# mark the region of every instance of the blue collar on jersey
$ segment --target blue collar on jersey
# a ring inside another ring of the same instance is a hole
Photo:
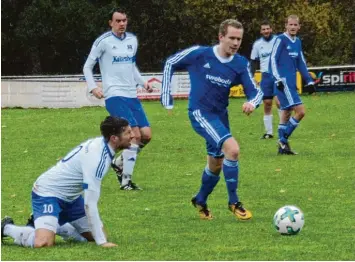
[[[274,35],[273,34],[269,34],[271,35],[267,38],[266,39],[263,35],[262,37],[264,40],[268,42],[273,39]]]
[[[108,144],[104,139],[105,138],[103,138],[106,151],[107,151],[111,160],[113,160],[114,156],[112,155],[111,150]]]
[[[123,41],[126,37],[127,35],[125,32],[122,37],[118,37],[117,35],[112,32],[112,35],[119,40]]]

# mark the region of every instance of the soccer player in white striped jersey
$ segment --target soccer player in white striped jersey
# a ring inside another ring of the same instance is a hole
[[[143,86],[149,92],[153,91],[151,83],[145,82],[140,73],[136,65],[136,55],[138,46],[138,42],[136,36],[126,31],[128,21],[126,13],[123,9],[116,8],[111,11],[109,15],[109,23],[111,30],[103,34],[95,40],[90,53],[84,66],[83,70],[87,83],[89,92],[99,99],[104,98],[106,108],[110,115],[126,118],[129,122],[135,137],[130,148],[123,151],[121,155],[114,159],[112,165],[117,175],[122,190],[140,190],[141,188],[132,181],[133,170],[136,162],[137,156],[141,149],[149,143],[151,139],[151,128],[140,101],[137,97],[137,85]],[[95,83],[93,75],[93,69],[98,60],[102,78],[102,88]]]
[[[230,89],[236,85],[242,84],[245,93],[248,101],[243,104],[242,109],[245,114],[249,116],[262,101],[263,92],[257,86],[251,74],[248,60],[237,53],[242,41],[244,30],[242,25],[238,20],[228,19],[221,23],[219,30],[219,44],[214,46],[194,46],[177,53],[167,59],[164,69],[161,100],[163,106],[167,109],[173,109],[173,98],[171,94],[171,78],[175,70],[184,69],[189,72],[191,87],[189,98],[188,112],[192,127],[206,142],[207,164],[202,173],[202,183],[199,191],[191,201],[198,210],[200,218],[209,220],[213,218],[207,206],[208,196],[212,193],[220,178],[220,173],[223,168],[228,196],[228,207],[235,217],[241,220],[247,220],[252,218],[251,212],[244,208],[237,193],[239,177],[239,144],[231,133],[229,124],[228,109]]]
[[[263,21],[260,26],[260,32],[262,37],[255,41],[251,53],[251,71],[253,76],[259,63],[260,67],[260,71],[262,75],[260,86],[264,94],[263,98],[264,108],[264,115],[263,119],[265,130],[265,134],[260,138],[264,139],[268,139],[273,138],[273,120],[272,108],[273,98],[275,97],[274,84],[274,80],[273,76],[269,72],[269,61],[273,45],[276,39],[276,36],[272,34],[272,29],[270,23],[267,21]],[[277,97],[275,99],[278,107],[279,107]]]
[[[102,136],[85,141],[71,151],[61,160],[55,165],[38,177],[33,186],[32,193],[32,208],[35,228],[27,226],[15,226],[11,217],[5,217],[1,223],[1,238],[8,236],[14,239],[15,244],[24,246],[37,248],[51,246],[55,245],[55,235],[59,226],[69,223],[76,229],[76,233],[81,235],[89,241],[95,241],[97,245],[104,247],[114,247],[117,245],[107,241],[107,237],[99,214],[98,207],[102,180],[109,170],[114,154],[120,150],[125,149],[130,147],[133,134],[128,122],[126,119],[109,116],[101,123],[100,128]]]

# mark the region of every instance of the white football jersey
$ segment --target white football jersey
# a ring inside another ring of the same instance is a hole
[[[56,197],[68,202],[72,201],[79,197],[83,192],[84,189],[88,189],[88,192],[93,191],[97,192],[100,196],[101,181],[108,171],[115,151],[105,142],[103,137],[97,137],[84,142],[75,148],[70,152],[54,166],[42,174],[34,183],[33,190],[36,194],[46,197]]]
[[[272,35],[272,38],[268,41],[267,41],[262,37],[254,42],[251,54],[251,59],[254,60],[259,60],[260,62],[260,71],[263,72],[268,72],[269,62],[270,57],[272,50],[272,48],[276,39],[276,35]]]
[[[108,31],[97,38],[93,45],[90,53],[84,67],[84,74],[88,84],[88,89],[90,91],[97,86],[93,78],[92,69],[97,61],[99,62],[104,95],[105,99],[116,96],[133,97],[137,97],[137,84],[142,85],[145,83],[142,77],[136,66],[136,56],[138,45],[137,37],[131,33],[125,33],[121,39],[111,31]]]

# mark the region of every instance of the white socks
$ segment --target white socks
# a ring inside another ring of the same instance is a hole
[[[132,180],[132,176],[134,168],[136,161],[137,155],[139,148],[139,146],[135,144],[132,144],[130,148],[128,149],[123,150],[122,154],[123,158],[123,165],[122,182],[121,184],[122,186],[127,185],[130,180]]]
[[[35,229],[32,227],[22,226],[18,226],[10,224],[9,224],[5,226],[4,231],[4,235],[9,236],[14,239],[14,243],[21,246],[32,247],[34,246],[35,233]]]
[[[28,247],[33,247],[35,238],[35,230],[33,227],[25,226],[18,226],[9,224],[4,227],[4,235],[8,236],[14,239],[14,243],[21,246]],[[61,236],[65,241],[70,240],[81,242],[87,242],[87,239],[82,236],[71,224],[67,223],[62,226],[58,227],[57,231],[57,235]]]
[[[113,163],[114,164],[119,168],[121,168],[122,170],[123,166],[123,158],[122,153],[116,158],[114,158]]]
[[[266,133],[267,134],[268,134],[272,135],[273,133],[273,122],[272,124],[273,115],[264,115],[263,121],[264,119],[264,125]]]
[[[59,227],[58,226],[57,232],[56,234],[62,237],[65,241],[69,240],[73,240],[79,242],[87,242],[87,239],[82,236],[70,223],[67,223],[63,225]]]

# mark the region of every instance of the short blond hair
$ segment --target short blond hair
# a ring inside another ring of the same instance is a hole
[[[227,19],[222,22],[219,27],[219,34],[223,35],[224,36],[226,35],[228,31],[228,27],[231,26],[237,29],[243,29],[243,25],[238,20],[234,19]]]
[[[291,15],[290,15],[285,19],[285,23],[287,24],[290,18],[291,19],[296,19],[299,23],[300,21],[300,20],[298,16],[293,14]]]

